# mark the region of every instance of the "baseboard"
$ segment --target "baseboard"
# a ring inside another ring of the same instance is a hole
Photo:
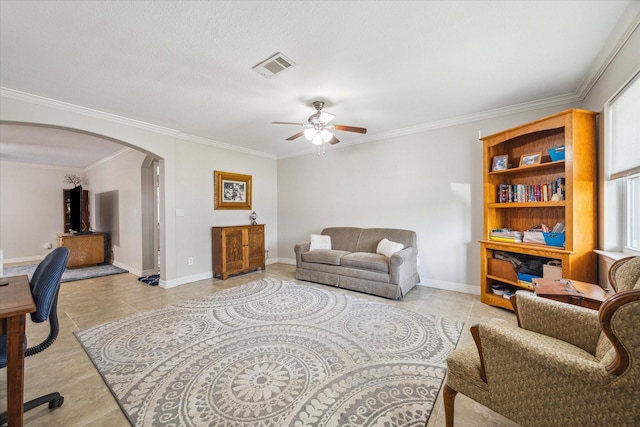
[[[38,263],[43,260],[46,255],[45,253],[45,255],[14,258],[6,258],[2,261],[4,265],[15,263],[36,262]]]
[[[479,286],[470,285],[461,283],[442,281],[433,279],[429,279],[421,277],[421,285],[429,287],[451,291],[471,294],[476,295],[480,295],[480,290]]]
[[[296,265],[296,259],[282,258],[276,258],[277,261],[274,262],[281,263],[291,265]]]
[[[120,268],[127,270],[130,273],[135,275],[139,277],[143,277],[142,270],[134,268],[125,264],[118,262],[115,261],[111,263],[113,265]]]
[[[189,283],[213,278],[213,274],[212,270],[207,272],[188,276],[185,276],[175,279],[167,281],[161,279],[159,282],[159,287],[164,288],[171,288],[179,286],[185,284]]]

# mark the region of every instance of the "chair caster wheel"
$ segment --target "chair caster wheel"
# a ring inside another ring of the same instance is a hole
[[[62,396],[61,396],[57,399],[55,399],[49,402],[49,409],[54,409],[59,407],[63,405],[64,401],[64,397]]]

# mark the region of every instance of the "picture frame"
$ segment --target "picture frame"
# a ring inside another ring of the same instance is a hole
[[[493,172],[498,171],[506,170],[508,167],[508,155],[499,155],[501,156],[497,156],[493,157],[493,163],[492,170]]]
[[[543,152],[535,152],[537,153],[532,153],[523,155],[520,159],[520,162],[519,167],[525,167],[537,165],[541,163],[542,153]]]
[[[248,175],[219,171],[214,171],[214,210],[252,210],[252,176]]]

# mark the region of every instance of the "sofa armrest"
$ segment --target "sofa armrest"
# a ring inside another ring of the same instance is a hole
[[[306,252],[309,251],[310,247],[310,242],[306,242],[308,243],[296,244],[294,247],[294,249],[296,257],[296,265],[297,267],[301,267],[302,260],[301,255]]]
[[[528,292],[516,292],[518,324],[521,328],[561,340],[576,346],[594,355],[596,347],[602,331],[599,322],[597,311],[536,296]]]
[[[400,251],[393,253],[389,262],[389,274],[391,283],[398,285],[414,275],[417,275],[417,258],[418,250],[414,247],[409,247]]]

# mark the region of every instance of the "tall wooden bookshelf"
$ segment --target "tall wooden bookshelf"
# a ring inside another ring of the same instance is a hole
[[[521,257],[538,257],[562,261],[562,277],[593,283],[597,282],[597,263],[594,251],[597,237],[596,150],[596,113],[584,110],[571,109],[482,138],[483,143],[484,179],[484,240],[480,240],[481,254],[481,302],[512,310],[509,300],[492,292],[491,285],[500,284],[512,290],[526,289],[518,280],[494,267],[494,252],[501,251]],[[495,229],[507,227],[521,231],[542,223],[552,227],[559,222],[565,222],[565,247],[531,243],[519,243],[490,240],[490,232]],[[500,184],[533,186],[556,181],[560,178],[564,180],[564,200],[554,201],[499,202]],[[520,166],[520,158],[533,153],[541,153],[541,162],[530,166]],[[508,155],[509,168],[493,171],[493,158]],[[548,149],[564,146],[565,160],[551,161]]]

